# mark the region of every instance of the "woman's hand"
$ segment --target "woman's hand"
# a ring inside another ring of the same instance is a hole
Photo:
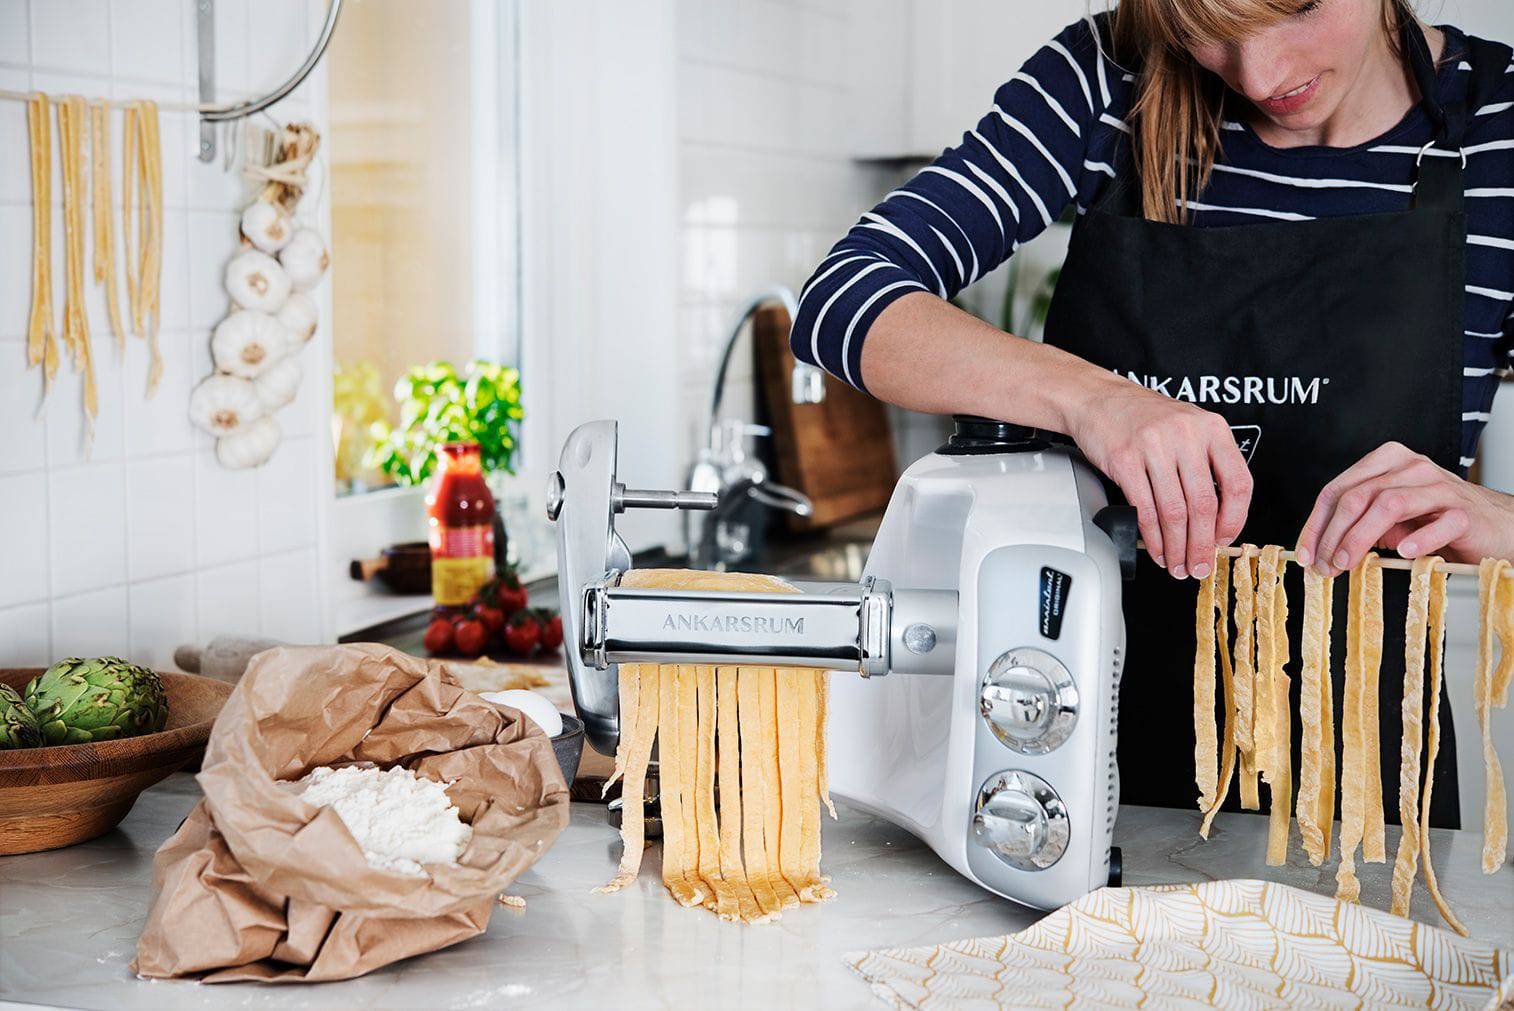
[[[1375,545],[1396,551],[1406,559],[1436,552],[1450,561],[1478,562],[1482,557],[1514,557],[1514,498],[1474,485],[1397,442],[1387,443],[1368,454],[1323,488],[1297,542],[1296,555],[1301,565],[1314,565],[1325,576],[1352,570]]]
[[[1171,399],[1127,380],[1111,376],[1086,397],[1069,418],[1068,432],[1090,461],[1118,484],[1137,513],[1140,533],[1152,558],[1177,578],[1209,576],[1216,545],[1229,545],[1244,526],[1252,491],[1252,475],[1224,418],[1187,402]]]

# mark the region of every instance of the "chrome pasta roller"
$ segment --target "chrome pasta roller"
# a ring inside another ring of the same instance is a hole
[[[796,594],[635,589],[619,585],[632,558],[615,531],[614,517],[629,508],[710,509],[713,495],[628,489],[616,479],[616,422],[590,422],[571,433],[549,487],[548,514],[556,524],[564,637],[573,697],[592,746],[612,755],[619,733],[617,663],[736,663],[809,666],[859,675],[831,680],[828,768],[832,793],[915,833],[960,873],[997,894],[1040,909],[1059,907],[1119,877],[1118,854],[1110,848],[1119,792],[1115,757],[1119,679],[1124,642],[1120,584],[1134,569],[1135,523],[1128,509],[1109,507],[1099,478],[1072,448],[1053,444],[1030,429],[962,417],[949,444],[913,464],[898,481],[860,583],[794,583]]]

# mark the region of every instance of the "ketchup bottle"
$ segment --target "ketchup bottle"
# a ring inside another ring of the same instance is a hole
[[[439,606],[464,606],[471,602],[480,588],[495,576],[493,520],[495,516],[495,504],[483,475],[478,443],[449,443],[442,447],[442,465],[426,499],[429,519],[433,596]]]

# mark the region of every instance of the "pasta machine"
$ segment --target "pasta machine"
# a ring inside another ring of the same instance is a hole
[[[710,494],[627,489],[616,477],[617,423],[593,421],[570,434],[549,487],[547,512],[556,525],[564,638],[574,700],[592,746],[611,755],[618,741],[618,662],[731,663],[808,666],[861,675],[831,679],[828,765],[832,794],[917,834],[959,873],[997,894],[1036,908],[1054,909],[1119,878],[1119,854],[1111,845],[1119,793],[1116,754],[1118,696],[1124,639],[1120,584],[1134,572],[1136,531],[1129,508],[1109,506],[1102,482],[1075,450],[1020,426],[962,417],[949,443],[906,469],[892,495],[860,583],[796,583],[793,594],[638,589],[618,585],[632,558],[615,530],[615,516],[631,508],[709,509]]]

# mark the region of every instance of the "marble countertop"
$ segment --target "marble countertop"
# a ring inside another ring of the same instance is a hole
[[[874,947],[930,943],[1017,931],[1039,915],[984,892],[957,875],[911,835],[885,822],[842,806],[840,821],[824,825],[824,865],[840,897],[828,904],[791,910],[776,924],[754,927],[722,923],[709,913],[679,908],[665,893],[658,878],[659,854],[651,849],[638,885],[614,896],[590,893],[613,874],[619,841],[598,805],[574,803],[571,824],[541,861],[510,889],[528,900],[525,909],[499,907],[486,934],[448,949],[389,966],[361,979],[338,983],[273,986],[234,984],[210,989],[189,981],[137,981],[127,969],[148,905],[152,854],[199,798],[198,786],[188,774],[177,774],[144,794],[120,828],[86,844],[45,853],[0,859],[0,1007],[34,1005],[97,1009],[248,1007],[479,1008],[546,1003],[565,1008],[613,1006],[626,1009],[711,1006],[735,1008],[882,1006],[840,960],[843,952]],[[1334,891],[1334,865],[1313,869],[1298,852],[1286,868],[1264,868],[1266,820],[1256,815],[1221,815],[1209,842],[1198,839],[1195,813],[1130,807],[1122,809],[1115,839],[1123,849],[1126,885],[1262,876],[1324,893]],[[1431,846],[1446,896],[1479,939],[1514,948],[1514,870],[1507,866],[1488,878],[1478,871],[1481,838],[1473,833],[1437,832]],[[1368,864],[1362,871],[1363,901],[1385,908],[1391,867]],[[1412,913],[1428,924],[1439,920],[1420,886]],[[1389,853],[1396,847],[1397,830],[1389,827]]]

